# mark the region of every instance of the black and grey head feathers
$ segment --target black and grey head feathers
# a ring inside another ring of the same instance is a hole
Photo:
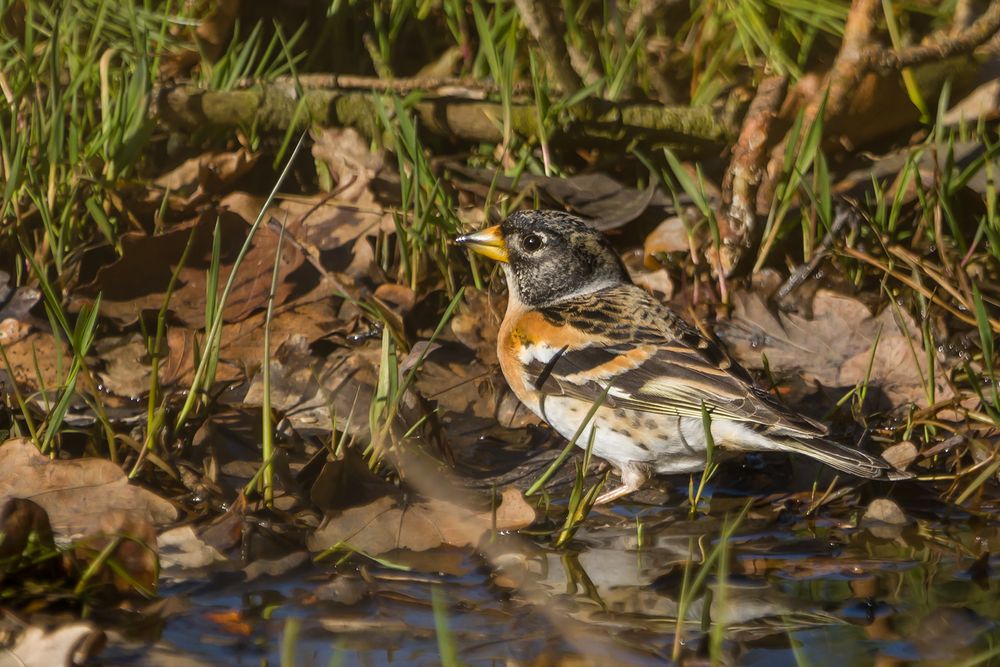
[[[539,211],[518,211],[509,216],[499,227],[507,247],[508,263],[504,265],[510,290],[524,304],[531,307],[540,307],[572,297],[631,282],[623,263],[607,239],[601,233],[576,216],[564,212],[543,210]]]

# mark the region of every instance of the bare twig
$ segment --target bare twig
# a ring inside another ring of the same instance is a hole
[[[897,70],[970,52],[995,36],[1000,29],[1000,0],[994,0],[983,14],[967,28],[951,36],[944,30],[930,37],[925,44],[913,46],[897,51],[869,47],[865,51],[862,61],[865,67],[881,74],[887,74]]]

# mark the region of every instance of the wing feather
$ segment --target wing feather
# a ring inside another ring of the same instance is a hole
[[[678,416],[701,417],[703,404],[714,418],[738,421],[786,435],[817,436],[827,433],[825,427],[790,410],[755,385],[749,373],[730,358],[716,345],[638,288],[629,285],[629,291],[606,294],[612,305],[612,310],[632,311],[635,327],[617,327],[612,344],[562,348],[554,358],[528,363],[528,374],[537,380],[536,387],[544,394],[568,395],[590,402],[596,401],[610,384],[605,404],[611,407],[632,409],[648,413]],[[573,324],[574,306],[570,303],[548,307],[548,318]],[[613,304],[616,297],[632,303]]]

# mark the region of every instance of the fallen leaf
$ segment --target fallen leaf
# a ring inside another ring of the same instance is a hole
[[[240,178],[248,173],[257,162],[258,154],[252,154],[243,147],[235,151],[203,153],[189,159],[155,180],[155,185],[175,193],[190,193],[192,199],[204,194],[220,193],[229,189]]]
[[[331,516],[309,537],[307,544],[311,551],[321,551],[340,544],[371,555],[383,554],[394,549],[421,551],[444,545],[459,547],[476,546],[484,534],[494,528],[500,531],[521,529],[529,525],[535,520],[535,510],[526,503],[520,491],[510,488],[504,490],[495,517],[489,509],[482,510],[470,509],[445,500],[428,499],[407,503],[395,496],[384,496],[365,506],[352,508]]]
[[[749,367],[761,367],[765,356],[772,371],[779,375],[797,373],[809,384],[817,383],[834,388],[850,388],[869,377],[868,385],[879,389],[891,408],[910,403],[926,404],[924,384],[925,362],[919,327],[907,313],[898,318],[894,308],[890,307],[873,316],[864,304],[853,298],[822,289],[817,291],[812,304],[813,316],[809,319],[794,313],[773,313],[760,295],[753,292],[739,292],[733,295],[733,318],[719,323],[716,331],[737,360]],[[936,400],[945,400],[954,393],[944,380],[946,367],[942,358],[936,365]],[[878,340],[873,358],[872,349]]]
[[[649,272],[633,272],[631,276],[634,283],[647,290],[658,294],[662,300],[668,300],[674,294],[674,284],[668,273],[664,268]]]
[[[209,621],[217,625],[223,631],[235,635],[248,637],[252,635],[254,631],[254,627],[250,622],[246,620],[241,611],[233,609],[234,610],[216,611],[206,612],[204,616]]]
[[[469,287],[465,291],[457,313],[451,318],[450,327],[452,332],[461,343],[475,352],[478,359],[488,366],[497,364],[497,338],[502,315],[503,302],[498,303],[488,291]]]
[[[242,0],[220,0],[209,5],[212,9],[199,23],[195,32],[199,47],[209,62],[213,62],[223,54],[233,34],[234,29],[239,17]]]
[[[310,355],[307,337],[292,336],[274,355],[270,364],[270,396],[273,409],[281,411],[296,429],[330,428],[335,417],[337,427],[359,437],[365,437],[368,431],[369,404],[377,378],[379,348],[376,344],[347,348],[338,348],[321,359]],[[264,391],[261,377],[258,373],[251,382],[242,401],[248,405],[262,405]]]
[[[869,503],[864,515],[861,521],[879,521],[883,523],[888,523],[900,526],[904,525],[909,522],[899,505],[887,498],[877,498]]]
[[[35,392],[44,387],[50,390],[63,386],[66,370],[70,368],[72,361],[67,345],[60,346],[50,332],[33,331],[9,345],[5,344],[6,359],[9,363],[14,381],[29,392]]]
[[[54,460],[44,456],[28,439],[11,439],[0,445],[0,503],[14,497],[30,499],[45,509],[56,535],[65,538],[97,533],[102,529],[102,518],[111,511],[118,510],[130,513],[154,525],[162,525],[177,519],[177,510],[172,504],[148,490],[131,484],[122,470],[109,460],[94,458],[84,458],[69,460]]]
[[[645,263],[649,266],[651,261],[654,266],[660,264],[655,259],[655,255],[682,252],[686,252],[690,250],[687,228],[681,216],[672,216],[659,224],[646,238],[643,246]]]
[[[384,162],[384,152],[372,150],[371,143],[353,128],[322,128],[316,127],[310,133],[313,140],[312,153],[314,160],[325,167],[333,181],[330,185],[337,186],[337,198],[363,206],[377,206],[376,200],[370,189],[371,181],[382,167]]]
[[[170,313],[188,327],[205,328],[206,280],[211,261],[215,225],[219,225],[221,244],[219,290],[226,283],[249,230],[249,221],[231,212],[210,210],[203,213],[195,220],[155,236],[137,232],[127,233],[121,236],[122,258],[98,270],[94,280],[79,288],[75,296],[90,301],[101,295],[100,312],[120,325],[129,325],[137,321],[143,310],[158,311],[166,299],[166,290],[174,272],[178,270],[178,280],[169,305]],[[223,312],[225,322],[237,322],[266,307],[278,238],[278,234],[266,226],[259,229],[244,257]],[[283,244],[274,305],[283,304],[295,289],[295,283],[287,278],[305,261],[301,251],[292,244]],[[194,239],[184,266],[177,269],[192,233]]]
[[[620,227],[642,215],[651,204],[661,205],[667,203],[665,198],[659,193],[654,180],[644,191],[626,187],[610,176],[599,172],[565,177],[550,177],[527,174],[520,175],[517,179],[495,174],[493,170],[472,168],[450,161],[446,166],[451,170],[473,180],[503,191],[534,190],[543,196],[547,206],[556,205],[589,220],[593,226],[603,231]]]
[[[148,392],[150,385],[151,363],[144,337],[139,333],[135,332],[124,336],[115,336],[99,337],[95,340],[93,348],[103,363],[101,368],[98,372],[103,388],[119,396],[133,398],[139,398]]]
[[[163,571],[176,571],[171,573],[172,578],[178,578],[178,571],[200,569],[228,560],[219,551],[200,538],[191,525],[184,525],[165,531],[158,536],[158,545],[161,567]]]

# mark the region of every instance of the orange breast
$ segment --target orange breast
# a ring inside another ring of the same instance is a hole
[[[531,405],[537,401],[538,392],[527,381],[520,355],[524,347],[534,345],[545,345],[558,349],[564,346],[571,350],[590,346],[596,342],[592,335],[584,334],[574,327],[553,325],[537,312],[529,311],[514,311],[506,314],[498,335],[498,356],[503,373],[511,388],[521,401]]]

